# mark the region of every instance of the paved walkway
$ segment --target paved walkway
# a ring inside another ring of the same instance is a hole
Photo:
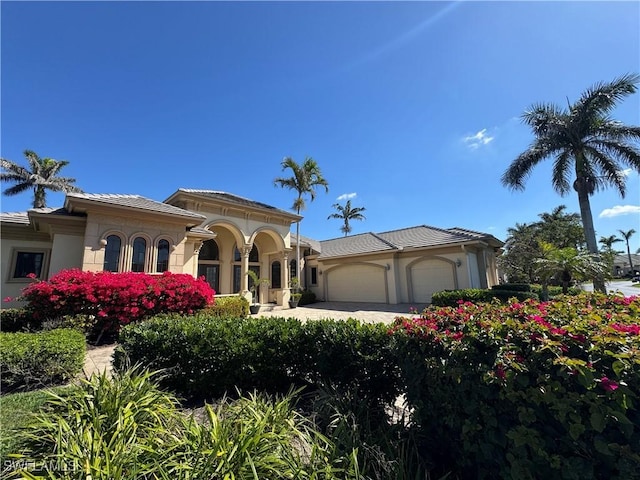
[[[254,317],[273,316],[289,318],[296,318],[303,321],[309,320],[328,319],[345,320],[349,318],[354,318],[364,322],[377,323],[391,323],[399,315],[408,315],[410,310],[413,305],[403,304],[394,305],[371,303],[337,302],[320,302],[293,309],[285,308],[277,308],[268,312],[266,306]],[[87,377],[96,372],[106,371],[110,373],[112,369],[111,362],[115,344],[97,347],[89,347],[85,358],[84,373]],[[415,305],[421,311],[424,305]]]

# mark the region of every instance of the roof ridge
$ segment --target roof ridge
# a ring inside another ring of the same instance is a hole
[[[403,248],[399,245],[397,245],[385,239],[374,233],[372,233],[372,235],[381,241],[385,243],[391,247],[396,249],[398,250],[402,250]]]

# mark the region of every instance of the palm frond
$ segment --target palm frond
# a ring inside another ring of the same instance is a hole
[[[565,195],[571,191],[571,170],[568,166],[573,162],[573,158],[569,150],[563,150],[557,158],[554,163],[552,175],[552,185],[555,191],[559,192],[561,195]]]
[[[543,141],[537,140],[524,152],[519,155],[511,164],[501,177],[501,181],[503,185],[514,190],[524,190],[524,185],[534,167],[550,155],[551,153],[549,146]]]
[[[587,89],[576,103],[572,106],[571,111],[572,116],[579,118],[585,118],[603,116],[609,113],[621,100],[637,91],[636,83],[640,82],[640,76],[636,74],[626,74],[609,82],[600,82]]]
[[[33,185],[27,182],[23,182],[15,185],[11,187],[4,190],[3,194],[9,196],[11,196],[19,194],[31,189]]]

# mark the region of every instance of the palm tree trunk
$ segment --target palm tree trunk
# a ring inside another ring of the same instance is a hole
[[[589,196],[584,185],[580,185],[577,190],[581,215],[587,247],[588,251],[599,259],[599,255],[595,232],[590,205]],[[604,280],[601,275],[597,275],[593,280],[594,291],[606,293],[606,288]]]
[[[629,262],[632,276],[633,276],[635,272],[630,250],[629,242],[629,238],[626,238],[626,242],[628,257]]]
[[[296,243],[296,274],[298,281],[298,285],[302,288],[302,280],[300,274],[301,270],[300,263],[300,221],[296,222],[296,238],[297,236]]]

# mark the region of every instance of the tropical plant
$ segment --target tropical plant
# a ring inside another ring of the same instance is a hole
[[[361,213],[366,209],[363,207],[351,207],[351,200],[347,200],[346,204],[343,206],[337,203],[332,206],[339,212],[331,214],[326,218],[331,219],[341,219],[344,223],[340,230],[347,236],[352,230],[350,224],[350,220],[364,220],[365,216]]]
[[[631,254],[629,243],[630,238],[637,232],[633,229],[627,230],[629,231],[618,230],[624,238],[626,242],[627,251],[630,267],[632,274],[634,271],[634,267]]]
[[[613,271],[614,264],[616,255],[620,253],[613,248],[613,244],[622,241],[614,235],[611,235],[607,237],[601,236],[599,242],[603,246],[601,250],[601,256],[607,264],[609,268],[609,271]]]
[[[529,224],[518,224],[514,227],[508,229],[509,236],[506,241],[503,254],[498,259],[501,270],[506,274],[510,282],[536,283],[537,279],[535,271],[535,260],[541,257],[542,253],[539,245],[541,241],[549,243],[558,248],[565,248],[569,247],[582,249],[584,245],[584,231],[580,222],[580,216],[575,213],[565,213],[566,206],[560,205],[551,212],[539,213],[540,221]]]
[[[562,248],[558,248],[549,243],[541,242],[542,257],[535,260],[535,270],[542,284],[542,300],[548,300],[548,292],[547,288],[552,278],[556,278],[560,280],[564,294],[568,294],[568,289],[572,280],[576,277],[581,280],[596,276],[603,278],[607,275],[608,271],[607,265],[603,262],[597,256],[582,250],[577,250],[571,247]]]
[[[41,158],[35,152],[25,149],[24,154],[29,165],[28,169],[4,158],[0,159],[2,170],[0,180],[15,183],[15,185],[6,189],[3,193],[8,196],[16,195],[33,188],[34,195],[33,202],[33,208],[46,208],[46,191],[63,192],[83,192],[73,184],[77,181],[73,178],[57,176],[61,169],[70,163],[66,161],[60,161],[50,158]]]
[[[246,272],[250,279],[249,289],[252,294],[252,303],[255,305],[260,303],[258,296],[260,292],[260,288],[263,286],[270,287],[270,280],[267,278],[260,278],[257,273],[253,270],[250,269]]]
[[[324,187],[326,192],[328,192],[328,184],[322,175],[321,171],[315,160],[311,157],[307,157],[302,165],[298,164],[292,157],[285,157],[281,164],[283,170],[290,169],[293,175],[292,177],[279,177],[274,180],[274,185],[296,191],[297,195],[292,207],[298,215],[306,206],[304,196],[308,194],[312,202],[316,195],[315,188],[319,186]],[[299,279],[301,270],[300,255],[300,219],[296,223],[296,260],[297,276]]]
[[[534,167],[547,158],[554,158],[552,186],[562,196],[568,194],[572,187],[577,192],[587,248],[590,253],[597,254],[598,250],[589,197],[598,190],[612,185],[623,198],[626,192],[626,178],[623,173],[623,164],[640,172],[640,150],[633,142],[640,139],[640,127],[624,125],[610,118],[609,114],[620,100],[636,92],[640,76],[633,74],[628,74],[607,83],[599,83],[587,89],[577,101],[565,108],[552,104],[539,103],[534,105],[522,115],[523,121],[532,128],[535,138],[532,144],[512,162],[501,178],[503,185],[518,190],[523,190],[525,181]],[[606,292],[604,278],[594,278],[594,290]],[[574,174],[576,178],[571,186],[570,179]]]

